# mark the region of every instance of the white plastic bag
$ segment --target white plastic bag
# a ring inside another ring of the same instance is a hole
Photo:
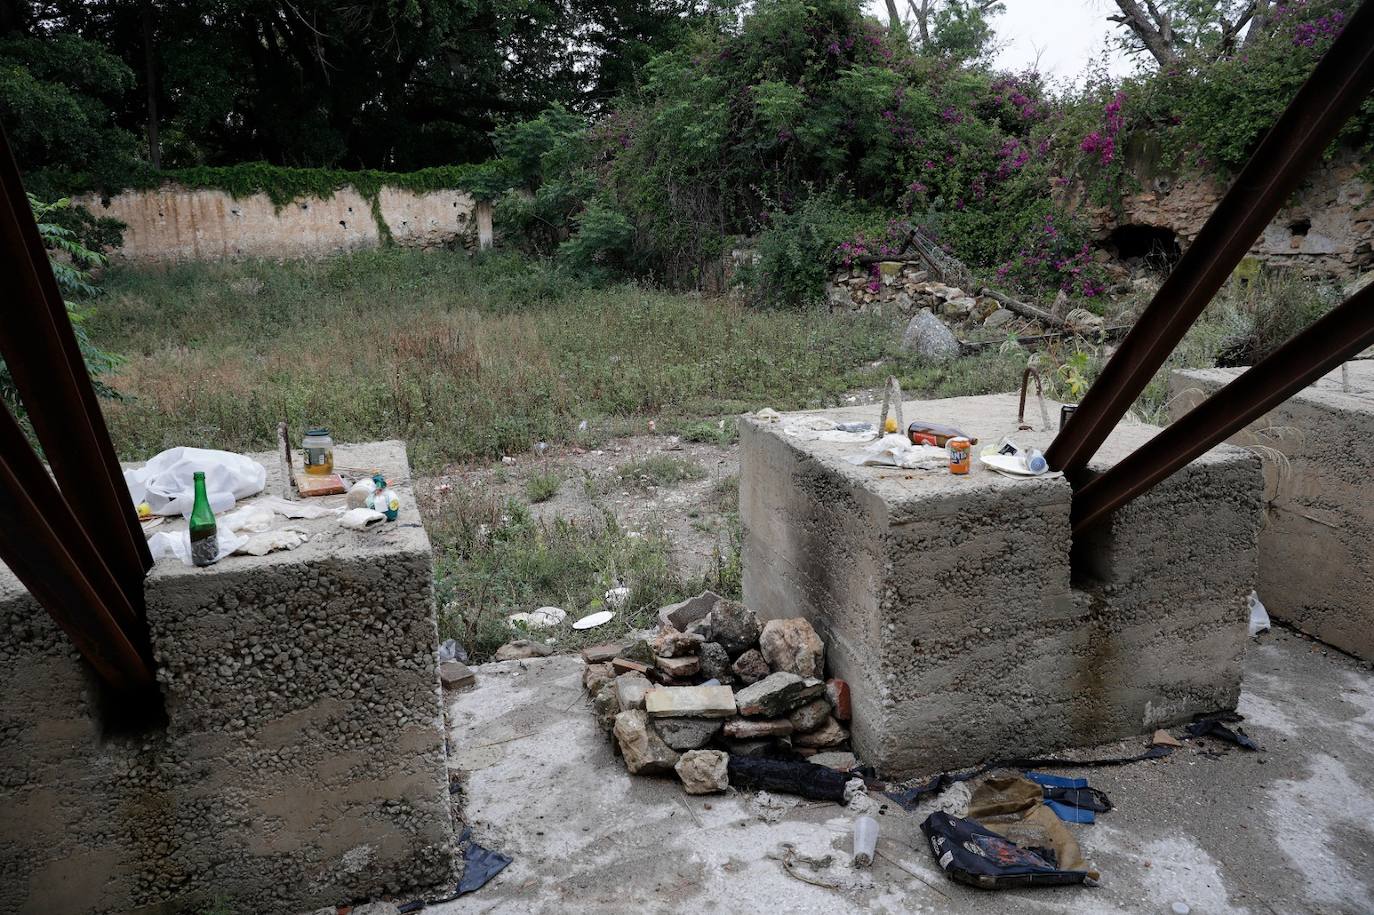
[[[1271,628],[1270,618],[1265,607],[1259,599],[1256,591],[1252,590],[1247,599],[1250,614],[1249,621],[1249,634],[1252,638]]]
[[[189,516],[194,500],[193,473],[203,471],[206,476],[206,487],[212,510],[220,512],[232,507],[236,501],[263,491],[266,480],[266,470],[263,465],[245,456],[228,452],[187,447],[178,447],[159,453],[142,467],[123,472],[134,505],[146,501],[154,515],[172,516],[177,515]]]
[[[913,445],[904,435],[893,433],[885,436],[862,449],[861,453],[848,459],[850,463],[859,466],[873,465],[898,467],[908,469],[940,469],[948,466],[948,452],[943,448],[925,445]]]
[[[148,538],[147,543],[153,559],[157,560],[169,555],[180,559],[184,565],[193,566],[192,565],[189,531],[155,533]],[[218,562],[246,544],[249,538],[220,527],[217,531],[217,540],[218,552],[214,561]]]

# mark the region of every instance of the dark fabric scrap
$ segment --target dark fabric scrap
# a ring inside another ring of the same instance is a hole
[[[971,820],[955,817],[937,810],[920,825],[938,865],[953,879],[980,889],[998,889],[1032,885],[1061,885],[1080,884],[1094,877],[1089,871],[1061,869],[1053,862],[1054,854],[1036,849],[1024,848]]]
[[[512,857],[490,850],[470,840],[471,828],[466,826],[459,842],[463,847],[464,871],[456,890],[458,897],[482,887],[512,862]]]
[[[808,799],[843,803],[849,775],[816,764],[763,757],[744,757],[730,754],[727,765],[729,782],[733,786],[749,787],[776,792],[799,795]]]
[[[1062,820],[1066,822],[1090,824],[1095,822],[1095,814],[1110,811],[1113,805],[1105,793],[1089,786],[1087,780],[1082,778],[1071,778],[1030,771],[1025,771],[1024,777],[1042,786],[1044,803]]]
[[[1233,730],[1222,724],[1219,717],[1208,717],[1187,725],[1185,729],[1190,736],[1195,737],[1210,736],[1237,745],[1248,751],[1259,751],[1261,747],[1239,727]]]
[[[962,774],[952,773],[942,773],[921,784],[897,791],[884,792],[886,796],[907,810],[913,810],[925,796],[939,793],[949,786],[958,782],[966,781],[1002,768],[1031,769],[1038,767],[1101,767],[1122,765],[1166,757],[1175,749],[1168,745],[1150,746],[1144,753],[1135,756],[1085,760],[1041,758],[1015,758],[995,761]]]

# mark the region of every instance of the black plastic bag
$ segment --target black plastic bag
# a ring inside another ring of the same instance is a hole
[[[759,757],[748,757],[731,754],[727,764],[729,781],[732,786],[755,788],[775,792],[799,795],[809,799],[845,803],[845,787],[851,776],[816,764]]]
[[[1047,850],[1023,848],[973,821],[936,811],[920,825],[939,866],[953,879],[980,889],[998,889],[1032,885],[1067,885],[1084,883],[1092,876],[1088,871],[1062,870],[1055,865],[1053,853]]]
[[[1211,717],[1202,719],[1187,725],[1185,729],[1189,735],[1194,737],[1209,736],[1231,743],[1249,751],[1259,751],[1260,747],[1239,726],[1233,730],[1221,723],[1220,717]]]

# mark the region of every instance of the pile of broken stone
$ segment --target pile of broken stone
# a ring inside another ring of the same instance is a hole
[[[729,787],[728,766],[730,754],[800,757],[845,772],[855,765],[854,755],[848,752],[849,686],[841,679],[824,680],[825,646],[807,619],[774,619],[762,624],[747,606],[708,592],[660,610],[658,627],[644,638],[583,649],[584,683],[599,725],[609,733],[629,773],[640,775],[677,774],[689,794],[717,793]]]

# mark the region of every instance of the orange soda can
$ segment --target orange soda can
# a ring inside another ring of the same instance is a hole
[[[971,441],[965,437],[951,437],[947,443],[949,458],[949,469],[951,474],[964,475],[970,472]]]

